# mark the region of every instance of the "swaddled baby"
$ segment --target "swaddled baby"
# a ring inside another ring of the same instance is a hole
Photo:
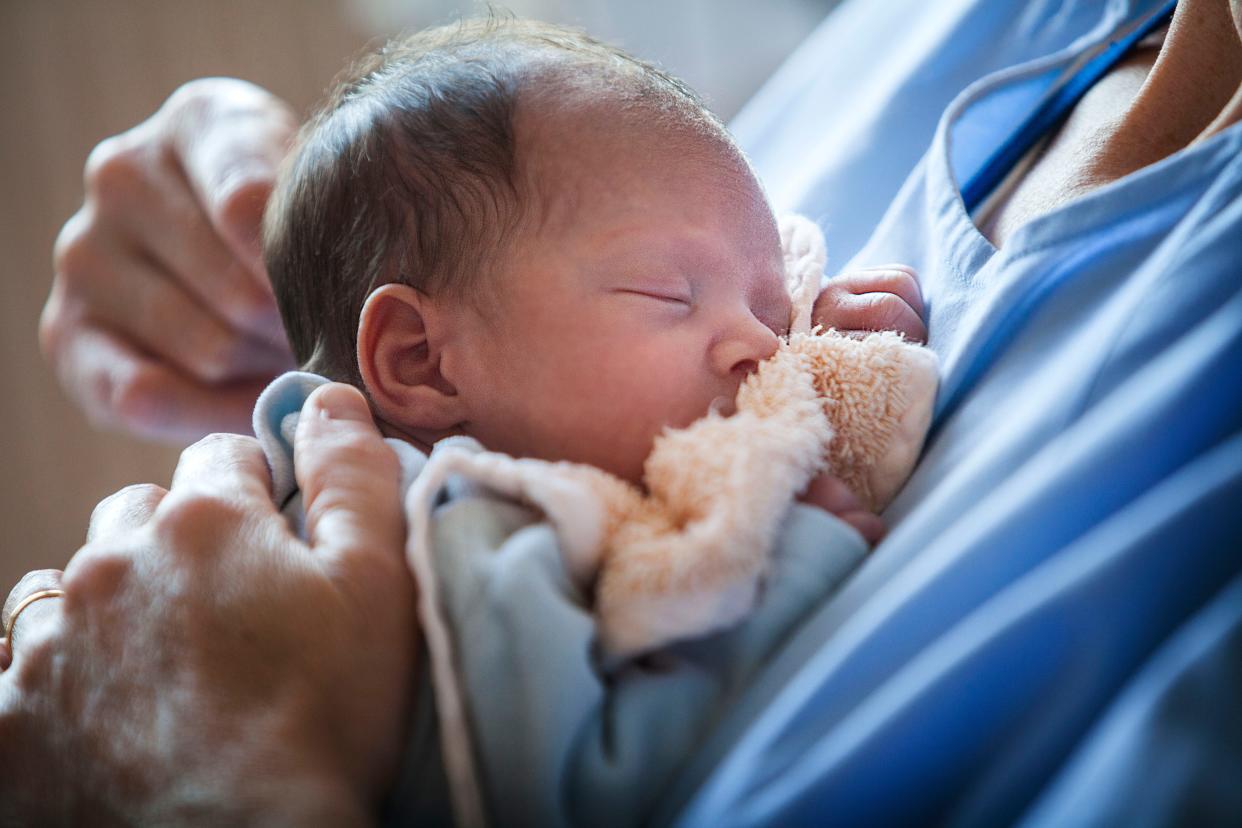
[[[786,259],[798,251],[783,243],[759,184],[727,132],[687,87],[658,69],[572,31],[524,21],[485,21],[419,33],[363,61],[304,129],[269,207],[265,230],[266,259],[294,353],[306,370],[363,387],[386,434],[427,450],[451,437],[471,437],[487,450],[444,469],[468,474],[541,506],[563,532],[568,570],[589,583],[607,544],[604,502],[628,504],[616,514],[635,515],[650,502],[643,469],[663,433],[692,425],[709,412],[728,422],[743,382],[776,353],[796,316]],[[451,781],[472,787],[469,748],[452,744],[463,716],[448,640],[436,617],[436,577],[416,551],[414,563],[422,596]],[[795,464],[803,475],[784,497],[782,509],[819,469],[833,427],[824,419]],[[800,284],[804,328],[824,262],[803,226]],[[407,504],[428,512],[441,484],[428,467]],[[676,637],[663,630],[655,637],[623,641],[618,652],[634,652]],[[413,547],[431,542],[425,519],[411,523]],[[458,818],[477,822],[478,810],[459,795]],[[760,560],[748,572],[744,603],[753,600]],[[868,359],[904,346],[892,335]],[[686,529],[684,518],[662,517],[672,531]],[[883,397],[880,374],[863,378]],[[811,363],[797,356],[791,370],[809,369]],[[701,474],[704,491],[722,482]],[[850,319],[816,320],[850,328]],[[707,632],[717,620],[682,633]]]

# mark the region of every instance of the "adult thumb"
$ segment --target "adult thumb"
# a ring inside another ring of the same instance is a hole
[[[332,558],[347,570],[367,569],[382,561],[381,571],[387,571],[393,562],[402,562],[405,530],[399,492],[400,467],[395,453],[384,443],[362,394],[351,386],[332,383],[314,390],[303,407],[294,442],[295,474],[304,499],[307,537],[316,554]]]

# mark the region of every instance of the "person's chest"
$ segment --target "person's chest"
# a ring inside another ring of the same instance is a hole
[[[1069,114],[1063,124],[1041,145],[1031,151],[1032,158],[1017,168],[976,218],[980,232],[997,248],[1003,247],[1016,229],[1040,216],[1051,212],[1103,185],[1120,178],[1157,159],[1150,157],[1158,148],[1159,140],[1137,141],[1118,135],[1118,131],[1159,54],[1157,42],[1137,50],[1098,81]]]
[[[1162,156],[1136,169],[1108,168],[1100,151],[1101,129],[1128,110],[1150,70],[1156,49],[1123,60],[1081,100],[1015,186],[993,203],[991,215],[972,214],[962,191],[977,163],[1004,139],[1016,117],[1040,96],[1039,78],[1058,75],[1065,63],[1048,61],[986,79],[952,104],[926,157],[852,266],[899,260],[917,268],[928,311],[929,345],[941,359],[941,383],[934,434],[918,472],[885,517],[894,525],[915,513],[934,513],[944,520],[966,508],[982,492],[1001,483],[1073,425],[1122,379],[1119,366],[1135,366],[1121,342],[1157,342],[1165,334],[1144,335],[1134,322],[1142,314],[1157,314],[1150,300],[1180,281],[1164,260],[1163,240],[1179,225],[1193,235],[1191,210],[1229,163],[1229,135]],[[1212,307],[1207,298],[1181,319],[1198,318]],[[988,234],[1006,220],[1000,245]],[[1181,292],[1198,302],[1199,290]],[[923,503],[934,492],[940,505]],[[1151,330],[1166,330],[1158,319]]]

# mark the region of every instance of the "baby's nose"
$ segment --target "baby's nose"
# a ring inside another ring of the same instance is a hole
[[[758,361],[751,359],[743,359],[733,366],[732,372],[745,376],[757,370],[758,366]]]
[[[717,371],[723,375],[741,378],[757,370],[759,362],[766,359],[776,352],[779,340],[775,333],[765,325],[752,318],[750,323],[741,323],[726,337],[717,342],[714,350],[713,359]]]

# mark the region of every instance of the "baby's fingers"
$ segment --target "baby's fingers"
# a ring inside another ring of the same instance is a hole
[[[889,292],[875,292],[855,294],[838,285],[830,283],[820,294],[813,309],[812,324],[845,332],[895,331],[903,335],[908,342],[926,343],[928,333],[926,324],[912,306],[899,295]]]
[[[881,541],[886,533],[886,528],[881,519],[875,514],[864,511],[856,511],[835,515],[841,520],[859,532],[867,543],[873,547]]]
[[[800,501],[827,511],[857,530],[870,545],[876,544],[885,534],[885,527],[881,519],[876,515],[867,511],[861,499],[839,478],[825,472],[814,479],[799,497]]]
[[[832,283],[840,286],[852,293],[859,294],[877,292],[886,292],[895,294],[900,297],[921,317],[926,313],[916,272],[908,266],[899,264],[890,264],[871,267],[839,274],[832,279]]]

